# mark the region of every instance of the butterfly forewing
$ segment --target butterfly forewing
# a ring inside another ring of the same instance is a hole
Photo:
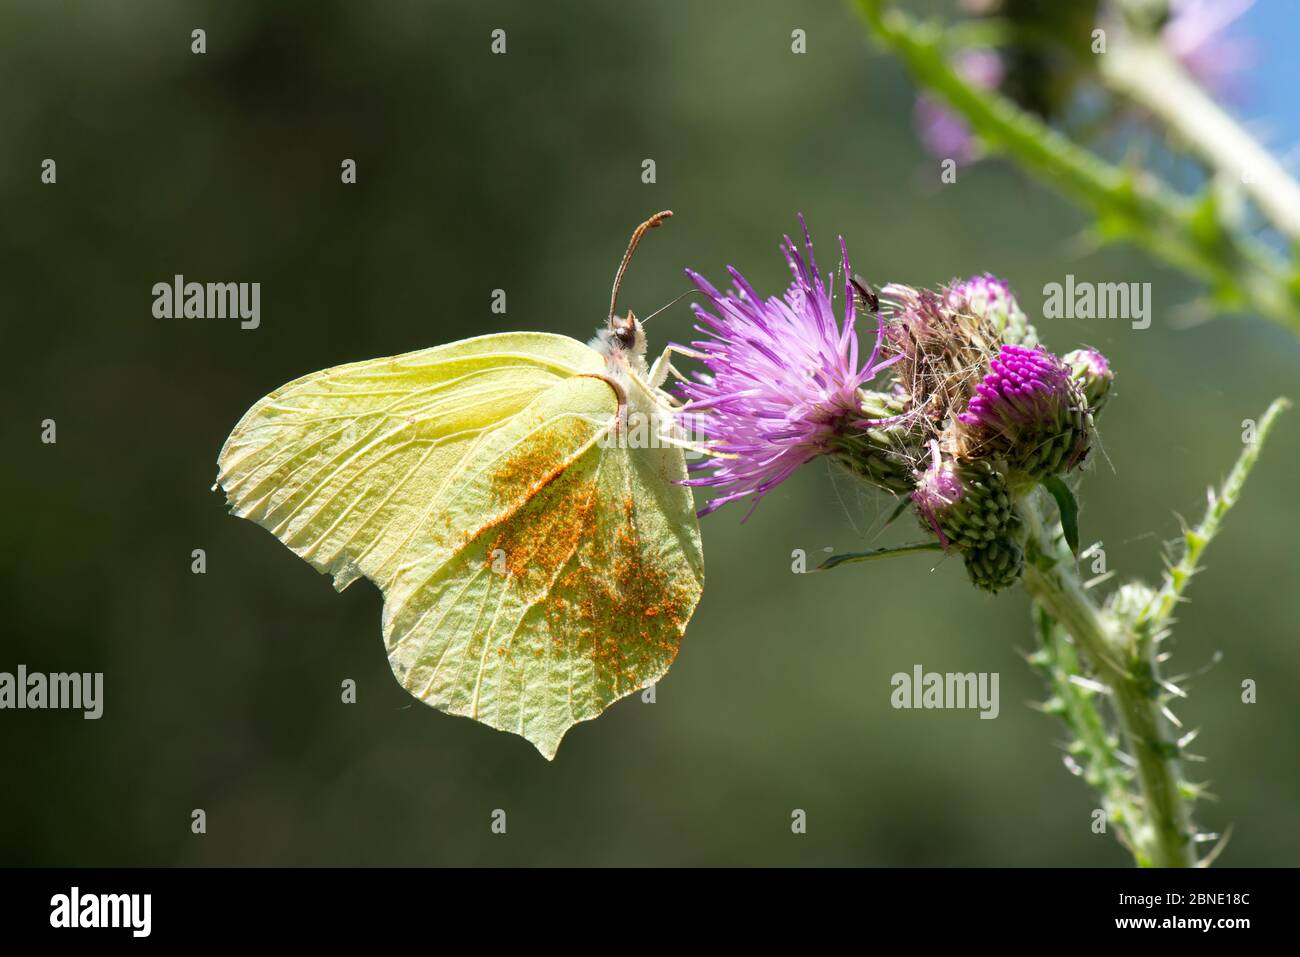
[[[234,513],[264,526],[319,570],[333,574],[340,590],[363,573],[382,586],[391,578],[393,561],[405,545],[418,537],[422,549],[448,542],[475,518],[448,515],[441,505],[457,493],[457,482],[472,465],[477,451],[497,427],[557,382],[600,366],[589,349],[565,337],[539,334],[512,334],[482,337],[428,350],[327,369],[287,384],[254,405],[232,432],[219,456],[219,479]]]

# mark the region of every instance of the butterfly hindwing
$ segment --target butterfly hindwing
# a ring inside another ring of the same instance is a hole
[[[434,707],[522,735],[550,759],[569,726],[599,715],[611,702],[660,678],[671,663],[703,585],[700,543],[689,490],[675,483],[686,475],[680,448],[631,448],[619,438],[616,389],[599,377],[604,359],[588,347],[556,335],[493,335],[400,357],[326,370],[277,390],[249,411],[222,451],[222,481],[235,512],[259,522],[320,570],[334,573],[338,588],[364,573],[385,591],[384,636],[394,674],[408,691]],[[634,408],[654,405],[650,393],[638,387],[628,401]]]
[[[526,737],[549,759],[572,724],[599,716],[610,703],[661,678],[672,662],[702,587],[702,556],[689,490],[672,483],[685,475],[679,448],[629,448],[608,430],[617,404],[609,386],[596,379],[580,379],[546,397],[581,417],[559,416],[518,444],[513,455],[494,460],[493,473],[511,476],[511,484],[537,469],[528,486],[537,490],[512,513],[479,529],[450,562],[412,565],[389,593],[384,630],[395,672],[409,692],[435,706]],[[573,423],[602,421],[605,427],[586,437]],[[566,450],[572,450],[562,470],[550,466]],[[523,420],[550,404],[544,399]]]

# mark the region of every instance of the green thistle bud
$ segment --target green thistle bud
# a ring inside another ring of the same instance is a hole
[[[935,531],[945,546],[965,549],[986,544],[1008,536],[1019,524],[1006,477],[992,460],[982,459],[959,463],[939,457],[936,442],[932,466],[918,478],[912,497],[923,525]]]
[[[1122,585],[1108,597],[1106,604],[1107,610],[1120,620],[1133,624],[1154,598],[1156,593],[1151,587],[1140,581],[1132,581]]]
[[[911,491],[914,485],[911,451],[919,441],[903,414],[906,408],[906,401],[902,396],[863,389],[860,394],[863,419],[857,423],[859,431],[846,431],[834,437],[828,445],[834,459],[856,476],[877,487],[895,494],[903,494]]]
[[[905,446],[901,436],[893,433],[902,430],[884,429],[870,429],[859,433],[837,436],[831,443],[831,457],[856,476],[877,487],[895,494],[903,494],[912,490],[914,483],[913,474],[909,459],[903,453]]]
[[[1021,577],[1024,567],[1024,553],[1018,538],[1008,536],[965,550],[965,566],[972,583],[984,590],[995,593],[1013,585]]]
[[[1062,359],[1070,369],[1071,377],[1081,390],[1086,399],[1090,413],[1095,417],[1105,404],[1114,376],[1106,357],[1093,348],[1082,348],[1066,354]]]

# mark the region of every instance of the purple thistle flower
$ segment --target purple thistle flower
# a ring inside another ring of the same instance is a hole
[[[1080,373],[1095,378],[1111,378],[1112,375],[1108,359],[1097,350],[1090,347],[1085,347],[1067,354],[1064,358],[1066,364],[1074,366]]]
[[[1006,460],[1013,489],[1020,489],[1051,476],[1062,474],[1079,465],[1088,454],[1093,428],[1088,401],[1067,364],[1044,348],[1005,344],[989,363],[989,371],[978,385],[964,412],[957,415],[959,447],[967,454],[999,456]]]
[[[863,421],[861,387],[891,362],[880,362],[881,335],[878,323],[875,348],[861,365],[855,328],[855,302],[846,247],[840,239],[844,286],[844,317],[841,325],[836,319],[831,288],[818,271],[807,226],[800,215],[806,255],[802,255],[787,235],[781,248],[794,278],[784,297],[762,300],[737,269],[728,267],[736,291],[723,294],[698,273],[687,269],[687,276],[709,297],[711,309],[696,304],[697,330],[710,338],[690,344],[709,371],[678,387],[687,402],[681,411],[683,424],[708,441],[713,456],[691,465],[692,470],[711,469],[711,473],[686,480],[687,485],[716,487],[725,491],[698,511],[701,517],[736,499],[753,496],[750,514],[764,494],[789,477],[798,467],[831,450],[834,440]]]
[[[1004,344],[990,363],[990,370],[976,389],[966,411],[957,416],[963,424],[998,434],[1013,435],[1021,431],[1050,426],[1060,421],[1072,404],[1071,372],[1059,358],[1043,349]]]

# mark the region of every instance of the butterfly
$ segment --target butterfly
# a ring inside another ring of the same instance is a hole
[[[672,215],[664,210],[637,227],[615,276],[607,323],[589,343],[541,331],[489,334],[401,355],[335,366],[292,381],[259,400],[236,425],[220,451],[218,482],[234,515],[255,521],[342,589],[364,575],[383,591],[382,631],[392,672],[406,691],[435,708],[523,736],[550,760],[569,727],[600,715],[613,701],[659,681],[673,661],[703,588],[703,553],[690,489],[684,486],[686,443],[673,411],[677,403],[664,389],[672,346],[648,368],[644,328],[634,314],[616,315],[618,288],[642,235]]]

